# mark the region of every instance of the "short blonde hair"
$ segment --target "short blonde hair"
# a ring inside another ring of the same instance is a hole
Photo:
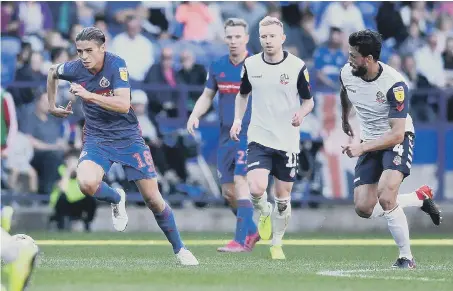
[[[243,19],[239,18],[228,18],[224,23],[224,29],[226,29],[228,27],[233,27],[240,26],[244,27],[245,32],[248,33],[248,26],[247,22]]]
[[[259,23],[259,26],[267,26],[272,25],[274,24],[280,26],[283,30],[283,24],[278,18],[269,16],[265,16]]]

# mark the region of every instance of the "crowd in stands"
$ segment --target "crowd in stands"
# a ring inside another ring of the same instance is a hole
[[[351,32],[367,28],[378,30],[384,38],[382,61],[387,62],[405,76],[411,89],[434,89],[430,91],[420,91],[412,99],[411,113],[416,121],[433,122],[438,118],[438,89],[447,90],[453,88],[453,2],[291,2],[269,2],[251,1],[241,2],[99,1],[14,2],[1,1],[2,70],[2,161],[2,187],[44,194],[52,193],[62,178],[58,170],[66,161],[68,152],[81,149],[83,117],[80,100],[70,94],[68,82],[60,81],[57,99],[58,106],[73,101],[74,114],[67,120],[56,119],[49,114],[45,82],[50,64],[66,62],[77,58],[74,42],[76,34],[85,26],[95,26],[103,30],[107,38],[107,49],[125,59],[133,86],[132,104],[138,116],[144,136],[152,151],[158,170],[165,181],[186,181],[188,176],[179,136],[170,141],[165,138],[157,121],[159,117],[175,118],[179,116],[180,94],[177,88],[182,85],[200,86],[187,95],[183,108],[189,114],[204,85],[208,65],[216,58],[228,52],[223,42],[223,21],[230,17],[245,18],[249,25],[250,41],[248,46],[251,53],[258,53],[260,49],[258,26],[260,20],[268,14],[283,20],[287,37],[285,49],[303,59],[309,65],[312,87],[316,90],[339,91],[339,71],[348,59],[348,36]],[[26,175],[27,186],[17,183],[18,175]],[[166,90],[151,90],[148,85],[166,85]],[[448,112],[453,112],[453,102],[449,102]],[[214,109],[209,115],[215,119]]]

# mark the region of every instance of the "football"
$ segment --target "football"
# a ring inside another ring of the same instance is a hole
[[[25,234],[16,234],[12,236],[13,239],[19,243],[24,244],[31,245],[35,248],[39,248],[38,247],[36,244],[36,243],[33,238]]]

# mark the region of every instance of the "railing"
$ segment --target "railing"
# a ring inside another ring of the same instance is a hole
[[[447,101],[449,97],[453,96],[453,89],[445,90],[434,89],[424,90],[416,89],[417,95],[424,94],[435,95],[439,110],[437,114],[437,120],[429,123],[421,123],[414,120],[416,131],[420,131],[427,130],[436,132],[437,140],[437,177],[438,181],[437,194],[438,199],[448,198],[445,195],[447,163],[447,158],[452,165],[451,159],[453,159],[453,148],[447,148],[447,133],[453,135],[453,123],[447,122]],[[190,92],[201,92],[204,88],[203,86],[179,85],[175,88],[165,85],[152,85],[135,82],[131,82],[132,89],[141,89],[146,92],[163,93],[161,92],[177,93],[177,117],[171,118],[165,117],[157,118],[157,122],[161,125],[171,128],[177,128],[184,127],[187,120],[187,102]],[[346,202],[342,199],[327,199],[321,196],[312,196],[307,192],[299,198],[300,202],[311,202],[315,201],[325,203],[341,203]],[[44,200],[49,199],[42,195],[22,195],[17,193],[13,195],[11,192],[5,192],[6,196],[2,194],[3,198],[25,199],[31,199]],[[39,82],[14,82],[8,88],[30,88],[45,87],[45,83]],[[223,200],[217,198],[206,196],[197,201],[198,198],[191,200],[202,203],[206,203],[223,204]],[[141,196],[137,193],[131,193],[127,195],[129,201],[141,201]],[[202,120],[200,127],[212,127],[217,126],[217,122],[208,122]],[[332,91],[324,88],[314,88],[313,91],[318,92],[332,93]],[[169,196],[169,200],[175,199],[176,200],[187,199],[187,197]],[[345,200],[350,201],[352,197],[350,194]],[[160,102],[167,101],[164,97]]]

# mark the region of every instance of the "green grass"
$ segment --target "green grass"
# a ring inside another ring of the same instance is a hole
[[[200,262],[200,267],[184,267],[178,266],[169,246],[155,245],[144,246],[130,245],[109,245],[105,246],[91,245],[75,246],[45,245],[41,246],[42,253],[30,286],[29,291],[115,290],[128,291],[162,290],[167,291],[223,290],[227,291],[244,290],[250,291],[279,290],[291,291],[296,290],[386,290],[452,290],[453,282],[453,245],[441,246],[413,246],[412,250],[417,258],[417,270],[393,270],[389,268],[396,258],[397,250],[396,246],[318,246],[314,240],[313,245],[295,246],[284,246],[287,261],[271,261],[267,244],[258,245],[253,253],[233,254],[220,254],[216,252],[217,245],[189,246]],[[115,234],[101,233],[87,234],[73,233],[63,234],[47,233],[43,234],[31,233],[36,240],[113,240],[117,239],[146,240],[162,240],[164,235],[132,233]],[[374,238],[373,234],[365,235],[300,234],[287,236],[292,239],[329,239]],[[224,234],[201,233],[203,234],[183,234],[187,240],[228,239],[230,235]],[[441,235],[424,237],[420,235],[416,238],[443,239]],[[376,238],[391,238],[381,235]]]

